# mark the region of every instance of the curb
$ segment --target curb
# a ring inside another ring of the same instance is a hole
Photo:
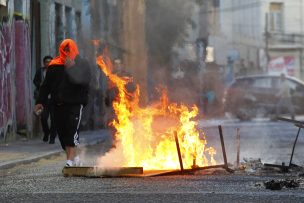
[[[27,158],[19,159],[11,161],[8,161],[0,163],[0,170],[13,168],[14,167],[18,165],[24,164],[28,164],[30,163],[39,161],[41,159],[45,158],[49,158],[56,155],[60,155],[59,154],[64,152],[61,148],[60,149],[51,151],[52,152],[46,152],[39,155],[33,156],[31,156]],[[88,143],[82,144],[81,143],[80,148],[83,148],[89,146],[98,144],[103,142],[106,140],[107,136],[103,136],[102,138],[98,140],[90,141]]]
[[[13,160],[15,161],[11,161],[0,163],[0,170],[3,169],[7,169],[12,168],[18,165],[25,164],[27,164],[38,161],[43,158],[48,158],[52,156],[57,155],[63,152],[62,150],[56,150],[56,151],[44,153],[36,156],[32,156],[28,158]]]

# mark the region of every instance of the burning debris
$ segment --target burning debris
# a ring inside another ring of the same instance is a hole
[[[230,169],[227,160],[224,141],[221,125],[218,126],[219,130],[221,143],[224,162],[224,164],[207,166],[199,167],[201,166],[196,165],[196,156],[193,157],[193,164],[189,170],[189,168],[185,169],[183,167],[183,162],[182,157],[180,151],[179,143],[176,130],[174,133],[175,140],[178,157],[179,158],[180,170],[176,169],[172,170],[162,170],[164,169],[156,170],[148,170],[144,171],[142,167],[64,167],[63,172],[64,176],[69,176],[69,177],[73,176],[92,177],[148,177],[169,175],[202,174],[222,174],[233,173],[235,170]]]
[[[127,92],[126,85],[133,78],[125,77],[121,77],[112,73],[113,67],[110,59],[106,54],[97,58],[97,63],[109,79],[112,84],[118,88],[118,95],[112,103],[116,117],[110,124],[115,128],[116,148],[113,149],[100,159],[100,165],[104,167],[123,166],[139,166],[145,169],[180,169],[178,157],[176,154],[176,145],[174,136],[174,131],[176,131],[180,147],[180,151],[183,161],[183,167],[191,169],[192,164],[195,159],[195,165],[203,167],[217,164],[213,156],[217,153],[213,147],[207,147],[207,141],[204,132],[198,132],[196,117],[198,114],[198,108],[194,106],[190,108],[182,104],[170,103],[165,89],[160,89],[161,95],[160,100],[149,106],[145,107],[140,107],[140,88],[138,85],[133,93]],[[199,139],[201,135],[204,139]]]

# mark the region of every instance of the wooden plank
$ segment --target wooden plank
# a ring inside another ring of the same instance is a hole
[[[74,176],[79,177],[139,177],[137,178],[145,177],[166,176],[171,175],[192,174],[196,171],[209,169],[216,168],[223,168],[227,170],[225,166],[227,165],[223,164],[222,165],[218,165],[199,167],[191,169],[184,169],[182,173],[181,170],[177,169],[169,170],[151,170],[143,171],[143,167],[124,167],[110,168],[88,167],[64,167],[63,172],[64,176],[68,176],[70,177]]]
[[[125,175],[143,174],[143,167],[114,167],[110,168],[94,167],[64,167],[62,172],[64,176],[68,176],[69,177],[73,176],[84,177],[107,177],[105,176],[114,177],[118,176],[117,177]]]

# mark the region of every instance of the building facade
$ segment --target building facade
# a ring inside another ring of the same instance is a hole
[[[39,135],[39,124],[38,117],[34,116],[33,111],[34,104],[33,93],[34,87],[32,82],[36,70],[41,67],[43,57],[47,55],[56,56],[58,53],[58,47],[61,41],[66,38],[71,38],[75,40],[79,46],[80,53],[86,56],[91,62],[94,67],[95,57],[92,41],[96,39],[108,42],[114,57],[122,59],[126,70],[133,74],[135,82],[140,84],[142,90],[141,94],[143,103],[147,103],[147,54],[145,40],[145,1],[141,0],[127,1],[119,1],[115,0],[105,1],[98,1],[92,0],[88,1],[76,0],[0,0],[0,18],[1,22],[0,29],[0,109],[0,142],[4,142],[16,139],[18,133],[28,138]]]
[[[34,18],[38,18],[40,23],[36,30],[39,32],[40,40],[36,40],[41,44],[36,45],[38,52],[36,52],[37,60],[37,64],[42,64],[41,63],[41,59],[46,55],[50,55],[55,56],[58,52],[58,47],[60,43],[63,39],[70,38],[74,39],[77,43],[79,41],[81,30],[81,20],[82,0],[42,0],[40,1],[35,1],[37,11],[35,11]],[[38,63],[38,58],[40,61],[40,63]]]
[[[223,65],[227,64],[227,58],[231,59],[235,63],[234,70],[237,73],[242,66],[246,66],[247,70],[247,74],[253,74],[262,72],[266,74],[276,74],[283,72],[304,80],[303,69],[303,34],[304,18],[303,20],[304,2],[301,0],[250,0],[246,1],[238,0],[220,0],[218,9],[211,11],[212,15],[218,16],[220,29],[209,36],[209,44],[214,47],[215,53],[215,58],[217,63]]]
[[[57,55],[57,48],[61,40],[65,38],[72,38],[78,41],[80,33],[82,1],[78,0],[17,0],[1,0],[0,3],[0,97],[0,142],[4,142],[16,139],[18,134],[30,139],[34,134],[38,136],[38,118],[34,116],[33,111],[34,102],[33,95],[33,79],[36,69],[41,67],[42,63],[42,59],[45,55],[49,55],[53,56]]]
[[[3,141],[12,140],[16,138],[16,132],[30,136],[32,135],[33,124],[32,113],[32,104],[31,59],[30,21],[30,1],[12,0],[10,1],[0,1],[0,8],[1,12],[0,35],[0,92],[0,142]]]

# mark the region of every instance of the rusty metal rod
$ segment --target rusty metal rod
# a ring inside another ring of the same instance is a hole
[[[183,174],[187,174],[189,173],[191,174],[197,171],[211,169],[218,168],[222,168],[226,170],[226,171],[231,173],[235,172],[231,169],[226,167],[226,165],[222,164],[220,165],[216,165],[200,167],[189,169],[185,169],[183,170]],[[171,170],[173,171],[169,171],[159,172],[161,173],[150,175],[153,176],[161,176],[172,175],[176,175],[180,174],[180,170]]]
[[[302,127],[299,127],[295,140],[293,146],[290,160],[289,165],[290,167],[292,165],[292,161],[294,153],[295,148],[298,138],[301,128]]]
[[[224,164],[228,169],[228,164],[226,154],[225,148],[223,135],[222,130],[222,126],[220,125],[218,126],[220,137],[221,143],[223,155],[224,163]]]
[[[295,124],[304,125],[304,122],[303,121],[293,120],[295,119],[290,119],[282,117],[277,117],[277,120],[279,120],[292,123]]]
[[[177,135],[177,133],[178,132],[174,131],[174,135],[177,149],[178,156],[181,170],[182,174],[184,170],[183,165],[181,154],[180,150],[179,143]]]
[[[236,143],[237,141],[236,145],[237,143],[237,153],[236,162],[236,166],[239,167],[240,161],[240,130],[241,129],[237,128]]]

